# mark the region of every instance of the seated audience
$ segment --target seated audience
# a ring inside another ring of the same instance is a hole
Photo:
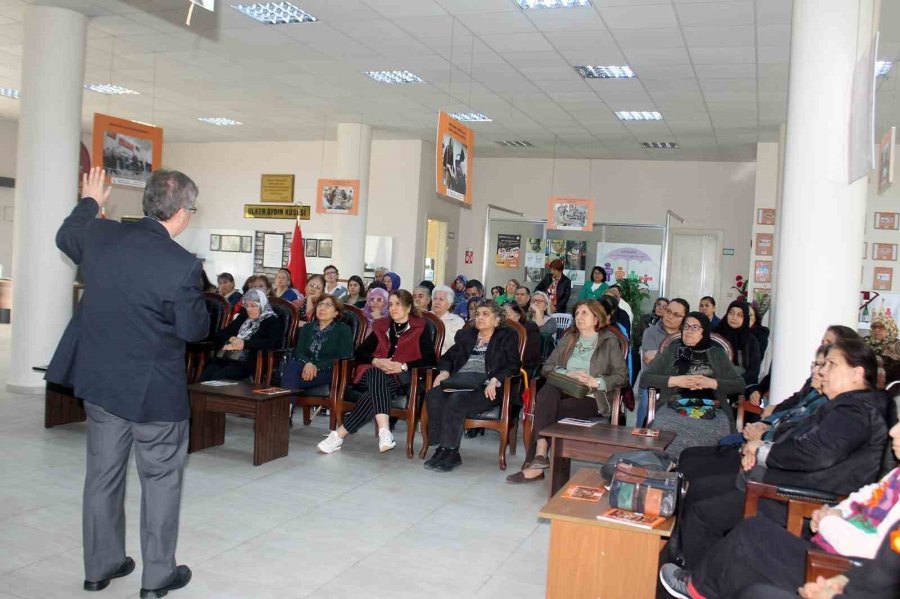
[[[525,311],[515,303],[508,302],[502,305],[504,312],[505,319],[511,321],[521,324],[525,330],[526,334],[526,342],[522,362],[523,367],[530,376],[541,363],[541,340],[539,327],[534,323],[526,319]]]
[[[347,288],[348,290],[347,296],[343,298],[345,305],[352,305],[358,308],[362,308],[365,304],[366,300],[363,292],[365,285],[361,277],[357,275],[352,275],[348,280]]]
[[[233,275],[227,272],[223,272],[217,276],[218,287],[217,292],[227,300],[232,308],[242,299],[242,293],[236,290]]]
[[[699,307],[699,311],[706,315],[710,322],[714,330],[722,320],[715,314],[716,306],[716,302],[714,298],[710,296],[705,296],[700,300]]]
[[[491,287],[491,295],[492,299],[496,302],[501,295],[503,295],[504,291],[503,287],[497,286]]]
[[[470,317],[470,300],[475,299],[482,299],[484,292],[484,288],[481,282],[475,279],[470,279],[465,284],[463,299],[454,309],[454,313],[468,321]]]
[[[300,295],[298,299],[294,302],[298,309],[301,325],[314,319],[316,312],[316,305],[319,300],[324,295],[325,279],[322,275],[315,274],[309,277],[305,290],[305,295]]]
[[[401,280],[400,276],[393,272],[388,272],[382,277],[381,282],[384,284],[385,288],[389,293],[395,290],[399,290],[401,287]]]
[[[283,326],[280,319],[274,312],[264,291],[257,289],[251,289],[242,297],[243,310],[227,327],[215,333],[217,353],[207,364],[201,376],[201,381],[218,380],[242,380],[255,375],[257,352],[261,350],[276,349],[280,348],[283,340]]]
[[[267,276],[265,275],[251,275],[246,281],[243,287],[244,294],[245,296],[249,289],[259,289],[263,291],[267,297],[271,297],[272,286]],[[233,314],[235,315],[239,314],[242,308],[242,300],[240,300],[234,305]]]
[[[892,317],[885,314],[879,314],[872,318],[870,324],[870,335],[866,338],[866,342],[873,350],[877,356],[894,360],[900,360],[900,340],[898,340],[898,328],[896,323]]]
[[[453,305],[454,311],[456,311],[460,305],[465,303],[466,299],[465,288],[468,281],[466,277],[462,275],[458,275],[451,285],[455,295]]]
[[[705,557],[688,571],[673,564],[665,564],[660,572],[660,581],[674,597],[731,598],[754,583],[769,584],[785,592],[794,590],[804,584],[807,550],[814,549],[833,554],[869,560],[877,558],[883,544],[900,520],[900,468],[894,468],[877,483],[865,485],[834,507],[825,505],[813,514],[809,526],[814,535],[810,541],[790,534],[782,525],[764,516],[741,520],[730,533],[710,548]],[[895,455],[900,459],[900,423],[889,429]],[[900,554],[900,537],[894,550]],[[894,597],[900,588],[894,587]]]
[[[549,273],[545,275],[536,288],[536,291],[543,291],[548,295],[550,302],[548,310],[551,314],[556,313],[566,313],[572,286],[571,280],[563,274],[564,264],[562,260],[556,259],[549,263]]]
[[[590,299],[599,299],[604,293],[609,286],[607,279],[607,274],[604,268],[600,266],[594,266],[590,275],[590,280],[582,286],[579,296],[579,300]]]
[[[750,304],[750,331],[758,343],[760,356],[764,358],[768,347],[770,332],[768,327],[762,325],[759,309],[754,304]]]
[[[420,312],[430,311],[431,307],[431,290],[428,288],[420,285],[414,289],[412,295],[416,309]]]
[[[531,295],[531,292],[529,288],[524,286],[521,286],[516,289],[514,296],[515,303],[519,305],[526,313],[528,312]]]
[[[478,305],[484,299],[478,296],[474,296],[467,299],[467,314],[466,321],[468,325],[474,324],[475,313]]]
[[[758,383],[760,365],[762,357],[755,337],[750,331],[750,306],[745,301],[735,300],[729,304],[725,317],[713,331],[727,340],[733,349],[733,364],[740,369],[746,386],[754,385]]]
[[[375,268],[373,272],[373,280],[366,289],[366,294],[370,290],[375,286],[383,287],[383,277],[389,270],[385,267],[381,266]]]
[[[653,308],[650,313],[641,315],[633,327],[633,337],[636,343],[642,342],[645,331],[659,322],[665,314],[665,310],[668,305],[668,298],[660,297],[655,300]]]
[[[289,270],[282,268],[277,271],[275,278],[274,288],[272,291],[272,296],[280,298],[286,301],[293,302],[299,299],[298,293],[292,288],[291,274]]]
[[[379,319],[387,316],[389,293],[382,288],[373,288],[368,292],[363,311],[367,321],[366,338],[372,333],[373,323]]]
[[[557,325],[555,320],[551,318],[549,310],[550,302],[549,296],[545,293],[541,291],[535,291],[532,295],[529,310],[530,320],[536,324],[541,332],[547,334],[554,336],[557,334]]]
[[[683,322],[681,339],[673,342],[641,371],[641,388],[656,388],[659,392],[656,403],[655,419],[647,425],[653,428],[676,432],[677,436],[665,451],[675,461],[686,447],[715,444],[719,439],[731,432],[733,418],[729,417],[728,395],[739,393],[744,389],[744,382],[729,360],[724,349],[711,340],[710,321],[701,312],[690,312]]]
[[[323,271],[325,282],[324,295],[332,295],[344,301],[348,293],[347,287],[341,284],[338,279],[340,273],[335,265],[327,265]]]
[[[435,285],[432,281],[426,280],[424,280],[420,282],[418,286],[428,289],[429,293],[432,293],[435,287]]]
[[[203,292],[208,292],[212,293],[217,292],[217,286],[213,285],[205,272],[205,270],[201,270],[201,288]]]
[[[610,417],[611,407],[607,394],[627,383],[627,368],[618,336],[609,328],[610,320],[604,305],[595,300],[584,300],[576,303],[574,311],[574,327],[560,341],[543,366],[542,371],[544,375],[554,372],[565,375],[590,388],[592,393],[582,398],[564,395],[560,389],[547,382],[541,389],[535,400],[532,438],[526,456],[527,467],[521,471],[507,477],[507,482],[515,484],[537,481],[544,478],[544,470],[549,466],[547,441],[540,437],[540,431],[564,417],[583,418]]]
[[[653,325],[647,328],[643,334],[640,348],[642,363],[646,365],[650,364],[656,356],[662,342],[667,336],[679,332],[685,318],[690,311],[689,303],[681,298],[673,298],[666,306],[663,312],[663,316]],[[642,427],[647,417],[649,396],[647,388],[642,388],[638,385],[640,393],[637,401],[635,426]]]
[[[520,283],[515,279],[510,279],[506,284],[503,292],[496,300],[497,304],[502,306],[506,302],[515,302],[515,291],[520,287]]]
[[[494,300],[486,300],[478,304],[473,326],[462,330],[456,335],[456,342],[440,360],[433,387],[425,396],[428,418],[429,444],[438,448],[424,466],[439,472],[448,472],[462,464],[459,448],[466,418],[475,416],[489,409],[502,398],[501,387],[505,378],[519,373],[518,335],[513,329],[501,326],[503,319],[501,310]],[[443,382],[456,383],[445,391],[442,387]],[[448,389],[471,389],[453,391]]]
[[[331,383],[333,363],[335,359],[350,358],[353,354],[353,334],[350,326],[341,321],[344,311],[343,304],[340,299],[330,295],[323,295],[316,305],[316,318],[307,326],[302,327],[299,331],[292,359],[284,364],[281,386],[291,389],[308,389]]]
[[[611,325],[616,326],[629,342],[628,350],[626,358],[626,362],[628,369],[628,383],[633,385],[633,377],[634,377],[630,339],[628,327],[621,322],[623,318],[627,319],[627,315],[617,308],[620,304],[617,296],[613,293],[608,292],[601,297],[600,302],[610,319]]]
[[[799,486],[845,495],[875,480],[881,467],[887,435],[886,419],[887,400],[884,394],[876,390],[877,364],[874,354],[861,340],[837,340],[826,349],[825,364],[820,370],[823,390],[829,401],[807,418],[775,437],[773,441],[753,440],[743,445],[741,467],[744,477],[770,484]],[[675,553],[680,553],[689,568],[697,567],[711,547],[741,521],[745,492],[735,484],[734,474],[703,476],[693,481],[685,498],[680,522],[676,530]],[[781,505],[761,505],[762,513],[783,523],[786,512]]]
[[[379,451],[384,452],[394,448],[396,444],[389,427],[389,412],[393,398],[407,393],[411,379],[410,370],[417,367],[431,366],[435,363],[434,341],[425,321],[414,307],[412,297],[408,291],[400,289],[390,292],[388,310],[390,318],[374,320],[372,332],[355,352],[357,364],[353,382],[362,392],[353,410],[345,415],[342,426],[330,432],[328,437],[318,444],[319,451],[328,454],[340,449],[347,435],[354,433],[374,418],[378,429]]]
[[[613,284],[603,294],[603,296],[615,298],[617,311],[616,317],[616,321],[623,325],[626,329],[625,334],[630,340],[633,323],[633,313],[631,307],[622,296],[622,291],[618,284]]]
[[[432,312],[441,320],[444,325],[445,334],[441,352],[442,356],[453,346],[457,332],[461,330],[465,324],[464,320],[450,311],[454,297],[453,291],[450,287],[443,285],[439,285],[433,290],[432,299]]]

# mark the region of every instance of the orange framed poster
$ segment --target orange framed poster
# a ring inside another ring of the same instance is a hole
[[[893,269],[892,267],[874,267],[873,286],[873,290],[880,291],[891,291],[892,287]]]
[[[547,230],[553,230],[592,231],[593,225],[593,201],[588,199],[553,196],[548,202],[547,221]]]
[[[872,259],[882,261],[896,261],[898,254],[898,244],[880,243],[873,243]]]
[[[143,188],[151,173],[160,167],[162,154],[163,136],[162,128],[152,126],[121,118],[95,113],[93,131],[92,164],[98,165],[102,164],[111,183],[126,186]]]
[[[874,229],[892,230],[896,230],[900,229],[900,213],[888,212],[874,212]]]
[[[776,213],[775,209],[761,208],[757,210],[757,224],[764,225],[775,225],[776,217]]]
[[[773,254],[774,235],[770,233],[756,233],[756,255],[761,256],[772,256]]]
[[[757,260],[754,265],[754,283],[772,283],[772,266],[773,262],[770,260]]]
[[[316,208],[317,213],[323,213],[356,216],[358,212],[360,199],[359,195],[360,183],[359,179],[318,179],[317,185]]]
[[[436,185],[437,193],[460,201],[470,207],[472,203],[472,196],[471,187],[468,183],[472,180],[473,152],[475,136],[473,131],[444,112],[439,112],[436,148]]]

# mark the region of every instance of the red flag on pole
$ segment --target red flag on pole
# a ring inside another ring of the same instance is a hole
[[[307,272],[305,258],[305,246],[298,220],[296,220],[291,243],[288,270],[290,271],[293,286],[305,292],[307,277]]]

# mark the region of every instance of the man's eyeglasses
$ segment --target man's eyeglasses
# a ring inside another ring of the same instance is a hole
[[[701,325],[685,325],[683,328],[684,331],[698,332],[702,332],[703,328]]]
[[[685,315],[674,312],[669,308],[665,308],[665,313],[671,316],[678,318],[683,318],[686,316]]]

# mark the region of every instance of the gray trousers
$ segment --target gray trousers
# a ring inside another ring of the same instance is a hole
[[[183,475],[188,445],[189,421],[136,423],[120,418],[95,405],[85,402],[88,425],[86,474],[83,501],[83,540],[86,581],[98,581],[108,577],[125,561],[125,515],[124,504],[129,456],[133,444],[138,473],[142,489],[140,530],[143,568],[142,587],[152,589],[159,588],[169,583],[176,570],[175,553],[177,542]]]

